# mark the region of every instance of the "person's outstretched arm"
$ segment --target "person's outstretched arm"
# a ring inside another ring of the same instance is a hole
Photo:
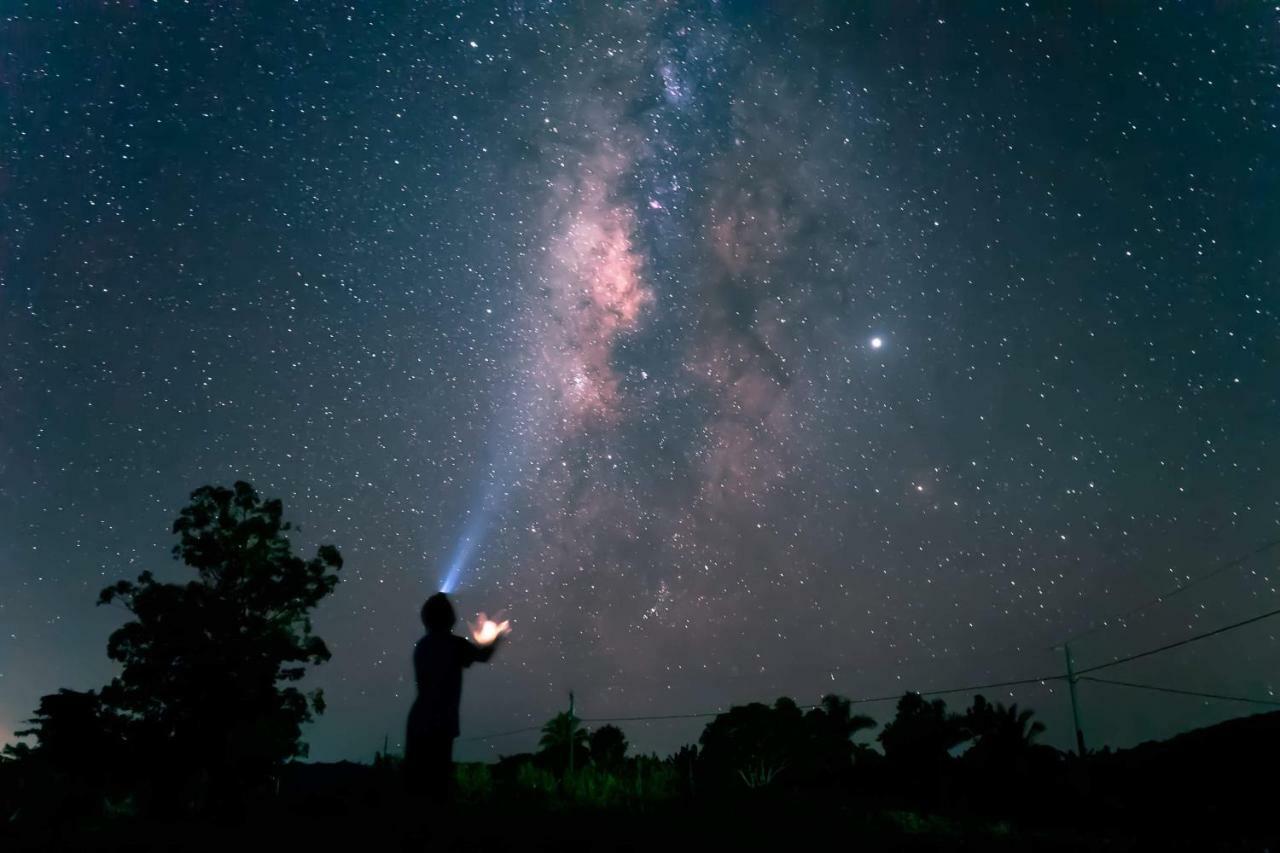
[[[503,635],[498,635],[493,642],[487,645],[483,646],[472,644],[476,655],[475,660],[479,662],[487,662],[493,655],[498,645],[502,643],[503,639]]]
[[[503,641],[500,634],[492,643],[485,645],[479,645],[463,637],[458,638],[464,650],[464,667],[476,662],[487,662],[492,656],[497,647]]]

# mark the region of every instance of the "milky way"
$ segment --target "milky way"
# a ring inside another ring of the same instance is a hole
[[[93,605],[100,587],[150,568],[177,579],[168,527],[191,489],[242,477],[283,500],[304,548],[331,541],[344,552],[343,582],[315,620],[335,657],[311,677],[330,709],[308,732],[315,758],[363,758],[400,733],[413,689],[408,663],[420,603],[454,568],[460,612],[507,612],[514,634],[490,667],[468,672],[463,737],[538,725],[575,695],[584,717],[685,714],[788,693],[806,702],[832,691],[855,697],[1046,675],[1062,667],[1059,640],[1092,626],[1076,657],[1089,665],[1275,607],[1274,551],[1126,621],[1111,617],[1280,534],[1277,278],[1280,274],[1280,21],[1274,8],[943,7],[935,4],[630,3],[618,8],[533,0],[506,4],[422,3],[396,12],[326,2],[305,8],[89,6],[0,18],[0,84],[10,100],[0,168],[0,638],[0,735],[16,729],[44,692],[106,681],[105,639],[123,614]],[[1270,697],[1280,657],[1273,624],[1264,623],[1125,670],[1135,681]],[[1087,685],[1080,689],[1090,741],[1124,744],[1228,717],[1240,708]],[[1069,744],[1069,706],[1055,683],[988,691],[1038,710],[1057,745]],[[638,747],[663,751],[696,739],[700,720],[628,725]],[[463,758],[530,749],[537,734],[459,744]]]

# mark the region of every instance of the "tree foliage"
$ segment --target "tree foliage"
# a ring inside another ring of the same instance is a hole
[[[628,747],[627,738],[621,729],[613,725],[605,725],[591,731],[589,735],[589,750],[592,764],[604,770],[617,770],[623,765]]]
[[[30,795],[23,805],[24,817],[30,819],[38,815],[45,821],[58,821],[94,811],[106,796],[124,796],[122,767],[128,757],[120,718],[107,707],[95,691],[63,690],[42,696],[34,716],[26,721],[29,727],[14,733],[19,737],[34,737],[35,744],[20,743],[4,747],[3,759],[12,766],[0,771],[0,776],[21,779],[21,789]],[[17,805],[18,787],[0,783],[0,801],[0,808],[7,810]]]
[[[943,699],[927,701],[917,693],[908,692],[898,701],[895,718],[880,733],[879,740],[889,761],[912,772],[930,773],[950,757],[950,751],[970,738],[964,717],[949,712]]]
[[[965,715],[965,725],[974,742],[962,757],[962,761],[986,799],[994,804],[1020,804],[1025,808],[1034,799],[1033,788],[1027,785],[1030,779],[1051,777],[1060,756],[1054,749],[1035,743],[1045,727],[1041,722],[1033,720],[1032,710],[1019,710],[1017,703],[1007,707],[1000,703],[992,704],[979,694]]]
[[[748,787],[761,787],[783,782],[806,785],[841,779],[849,772],[853,754],[852,738],[857,732],[875,725],[869,717],[851,714],[851,702],[840,697],[827,695],[819,706],[803,712],[791,698],[781,697],[772,707],[759,703],[737,706],[715,717],[704,730],[700,740],[699,767],[710,782],[720,786],[744,784]]]
[[[557,773],[562,772],[568,766],[570,744],[572,743],[574,766],[580,768],[585,766],[590,756],[589,735],[575,716],[566,711],[555,715],[543,726],[539,744],[539,756],[543,766]]]
[[[184,584],[158,582],[151,572],[143,572],[135,582],[122,581],[102,591],[99,604],[120,603],[135,617],[110,635],[107,654],[122,665],[121,674],[102,692],[103,701],[126,721],[129,740],[154,778],[203,775],[222,793],[264,781],[283,761],[306,753],[299,727],[324,709],[319,690],[308,696],[290,684],[303,678],[307,666],[329,660],[329,649],[313,632],[308,613],[334,589],[342,560],[335,546],[321,546],[310,561],[294,555],[279,500],[262,500],[250,484],[238,481],[232,489],[208,485],[197,490],[172,527],[179,538],[173,556],[197,572],[197,578]]]
[[[35,716],[27,721],[29,728],[14,732],[19,737],[34,736],[37,742],[30,752],[54,770],[79,772],[83,768],[100,772],[120,758],[120,720],[105,707],[96,692],[61,689],[57,693],[41,696]]]
[[[1000,703],[992,704],[979,694],[965,715],[965,724],[968,734],[976,740],[969,753],[975,753],[999,762],[1012,759],[1023,754],[1034,745],[1035,739],[1045,731],[1044,723],[1031,720],[1035,713],[1028,709],[1019,711],[1017,703],[1007,707]]]

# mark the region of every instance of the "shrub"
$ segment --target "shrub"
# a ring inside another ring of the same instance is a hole
[[[459,799],[465,801],[477,801],[486,799],[493,794],[493,776],[488,765],[480,763],[458,763],[455,768],[456,793]]]
[[[529,763],[524,763],[517,768],[515,781],[517,789],[544,796],[550,796],[555,792],[557,785],[556,777],[549,771]]]

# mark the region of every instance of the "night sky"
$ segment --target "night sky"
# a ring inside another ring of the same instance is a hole
[[[941,3],[639,2],[616,7],[559,0],[388,3],[138,2],[5,5],[0,31],[0,742],[57,687],[98,688],[114,673],[104,642],[127,614],[95,603],[100,588],[149,568],[177,580],[169,525],[195,487],[244,479],[284,502],[300,549],[336,543],[347,563],[315,622],[334,654],[306,683],[325,688],[329,712],[307,731],[314,759],[363,758],[402,739],[420,605],[455,564],[459,612],[507,611],[514,633],[490,666],[467,674],[463,737],[541,724],[575,693],[581,717],[695,713],[785,694],[810,703],[829,691],[860,697],[1061,673],[1061,639],[1106,624],[1072,646],[1082,667],[1280,607],[1275,549],[1120,623],[1111,618],[1280,535],[1280,15],[1275,3]],[[1108,671],[1138,682],[1275,699],[1280,688],[1280,619]],[[1082,715],[1089,746],[1133,744],[1259,708],[1082,683]],[[988,698],[1035,708],[1059,747],[1071,743],[1067,693],[1059,682],[985,691]],[[664,752],[696,738],[704,719],[625,725],[637,747]],[[530,749],[537,733],[458,745],[463,759]],[[856,709],[886,721],[891,702]]]

